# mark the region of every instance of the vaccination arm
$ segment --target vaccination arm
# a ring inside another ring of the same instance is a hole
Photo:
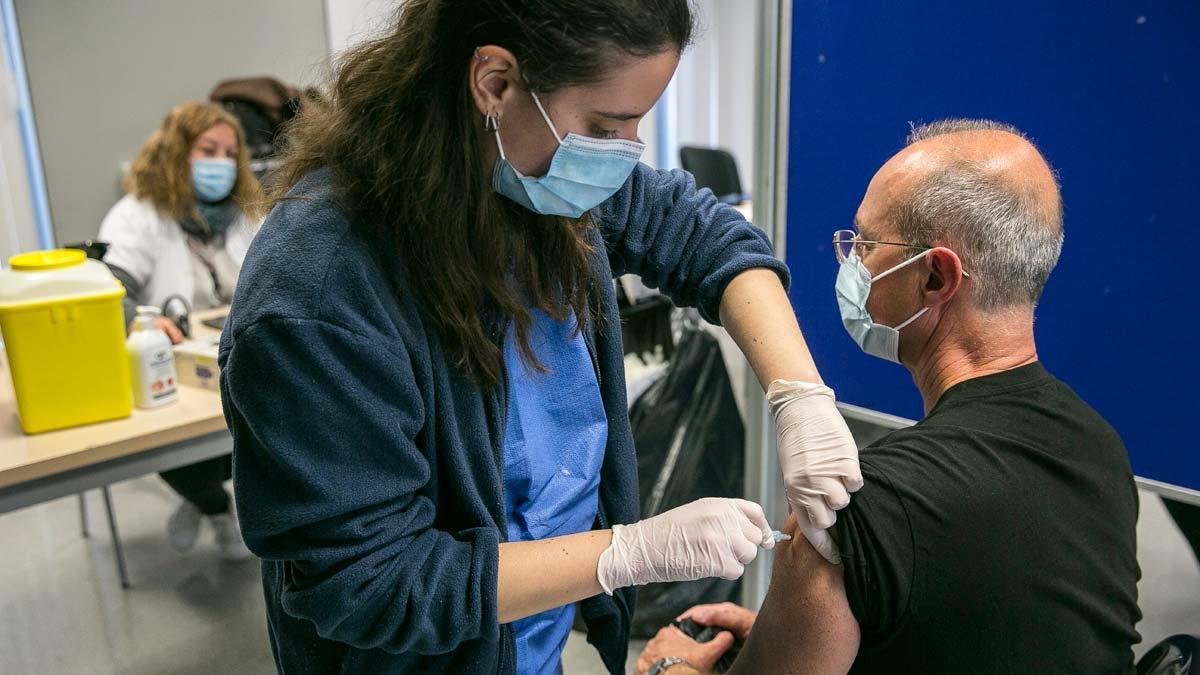
[[[828,563],[802,537],[794,537],[792,541],[781,544],[776,551],[771,582],[766,598],[747,640],[729,674],[734,675],[757,673],[779,673],[785,675],[830,675],[847,673],[856,658],[860,642],[860,628],[848,604],[842,567]],[[796,522],[790,518],[784,531],[793,531]]]
[[[738,638],[746,642],[729,672],[735,675],[759,673],[777,673],[789,675],[838,675],[846,673],[856,659],[860,641],[860,627],[850,608],[845,589],[843,566],[828,564],[797,532],[796,520],[792,517],[783,528],[793,539],[781,543],[776,549],[771,585],[761,612],[756,613],[731,603],[694,606],[678,618],[690,619],[701,625],[718,628],[721,632],[708,642],[698,643],[674,626],[664,627],[646,646],[636,664],[636,672],[643,675],[660,659],[674,657],[683,659],[684,663],[670,667],[671,675],[707,675]]]
[[[824,557],[835,563],[838,559],[836,545],[825,530],[836,521],[835,511],[849,504],[849,493],[862,486],[855,442],[836,407],[833,391],[822,383],[784,290],[790,278],[787,268],[775,256],[765,234],[729,205],[721,204],[709,190],[697,188],[691,175],[681,171],[658,171],[640,164],[622,189],[594,213],[603,233],[614,274],[635,273],[648,285],[660,289],[678,305],[696,307],[707,321],[724,325],[748,359],[764,389],[776,421],[779,456],[787,498],[793,512],[800,514],[802,531]]]

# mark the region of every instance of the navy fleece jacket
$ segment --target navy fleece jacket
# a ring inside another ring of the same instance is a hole
[[[482,393],[443,353],[434,327],[408,291],[388,282],[381,257],[348,221],[335,202],[329,172],[317,170],[291,191],[302,198],[284,201],[271,211],[246,257],[220,348],[224,410],[233,436],[237,506],[246,543],[261,558],[269,634],[281,673],[514,673],[513,631],[497,619],[498,546],[506,537],[501,457],[507,395],[503,383]],[[639,519],[635,456],[626,407],[619,319],[611,278],[629,271],[715,323],[724,286],[737,274],[754,266],[775,269],[786,284],[788,275],[763,234],[683,172],[660,172],[640,165],[617,194],[595,211],[595,298],[601,318],[585,335],[597,358],[601,392],[610,427],[601,480],[597,529]],[[611,673],[623,673],[634,590],[622,589],[580,603],[593,642]]]

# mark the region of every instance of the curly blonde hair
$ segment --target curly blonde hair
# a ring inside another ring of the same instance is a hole
[[[260,212],[264,203],[262,187],[250,168],[250,161],[241,124],[231,114],[214,105],[192,101],[178,105],[168,113],[157,130],[152,133],[139,150],[124,181],[125,190],[139,199],[148,200],[164,215],[178,221],[186,218],[199,219],[191,181],[190,156],[193,145],[199,136],[217,124],[227,124],[234,129],[238,141],[237,178],[231,193],[240,210],[252,216]]]

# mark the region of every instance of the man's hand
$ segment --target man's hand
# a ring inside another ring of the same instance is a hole
[[[730,602],[723,603],[698,605],[691,608],[678,617],[677,621],[688,619],[705,626],[714,626],[730,631],[736,639],[746,640],[755,621],[757,613]]]
[[[692,675],[698,673],[711,673],[715,663],[735,642],[733,634],[724,630],[707,643],[696,642],[674,626],[667,626],[658,631],[655,637],[648,642],[636,664],[636,675],[646,675],[655,662],[662,658],[677,657],[684,659],[687,663],[670,667],[667,671],[667,675]]]

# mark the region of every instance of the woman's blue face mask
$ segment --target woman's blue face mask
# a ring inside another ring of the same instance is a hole
[[[193,191],[198,199],[204,202],[218,202],[223,200],[230,194],[236,183],[237,177],[237,164],[235,160],[227,158],[196,158],[191,160],[191,170]]]
[[[536,94],[531,92],[535,103],[558,145],[546,175],[541,177],[525,177],[508,162],[500,137],[498,123],[493,127],[499,152],[493,174],[493,188],[500,194],[537,213],[576,218],[598,206],[614,194],[627,180],[636,166],[645,148],[644,144],[626,140],[595,139],[573,133],[561,138]]]

